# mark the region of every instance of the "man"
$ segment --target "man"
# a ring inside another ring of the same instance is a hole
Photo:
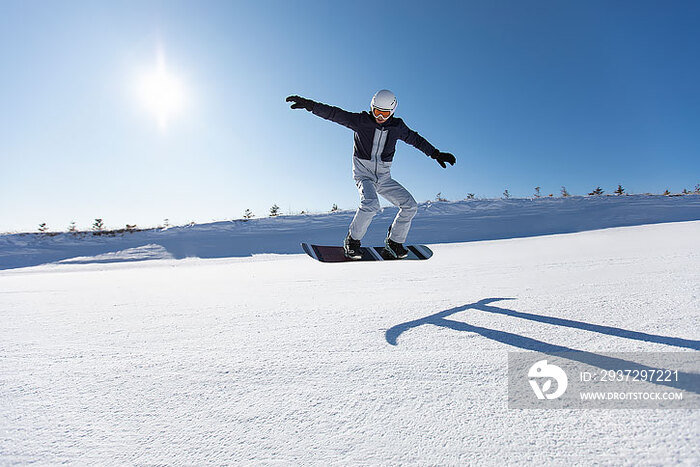
[[[395,95],[390,90],[380,90],[373,97],[371,103],[371,113],[366,112],[356,113],[310,100],[296,95],[287,97],[286,102],[292,102],[291,109],[305,109],[320,117],[340,124],[354,131],[353,176],[360,195],[360,205],[350,225],[348,234],[344,242],[345,256],[351,259],[360,259],[362,255],[360,249],[361,241],[380,206],[378,193],[400,209],[389,229],[385,242],[385,250],[395,258],[405,258],[408,252],[403,246],[410,228],[411,222],[417,211],[417,203],[410,193],[391,177],[390,169],[394,157],[396,141],[401,140],[417,148],[446,168],[446,163],[453,165],[457,161],[452,154],[439,151],[415,131],[411,130],[401,119],[393,116],[397,103]]]

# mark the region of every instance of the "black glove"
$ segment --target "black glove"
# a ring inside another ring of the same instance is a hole
[[[446,168],[446,162],[451,165],[455,165],[456,160],[455,156],[450,153],[442,152],[436,149],[435,150],[430,157],[434,159],[444,168]]]
[[[294,102],[291,106],[292,109],[304,109],[308,111],[312,111],[315,103],[314,101],[295,95],[286,98],[286,102]]]

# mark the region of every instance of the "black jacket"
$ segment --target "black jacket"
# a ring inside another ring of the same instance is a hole
[[[377,131],[387,133],[382,139],[383,145],[381,156],[382,162],[391,162],[394,158],[396,141],[401,140],[413,146],[429,156],[435,151],[435,147],[415,131],[411,130],[401,119],[393,116],[382,124],[377,123],[373,116],[368,112],[354,113],[332,106],[321,103],[315,102],[312,111],[315,115],[342,125],[354,131],[354,156],[361,159],[370,160]]]

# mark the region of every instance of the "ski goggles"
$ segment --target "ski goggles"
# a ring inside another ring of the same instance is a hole
[[[388,119],[391,116],[392,112],[391,110],[382,110],[378,108],[374,107],[373,106],[372,111],[374,117],[379,118],[380,116],[384,118],[384,119]]]

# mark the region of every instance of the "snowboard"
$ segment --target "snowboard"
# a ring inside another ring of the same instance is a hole
[[[384,247],[361,247],[362,257],[356,260],[345,257],[343,247],[337,246],[332,246],[314,245],[305,243],[301,243],[303,250],[311,257],[321,262],[331,263],[342,262],[379,261],[414,260],[426,260],[432,257],[433,253],[427,246],[421,245],[410,245],[405,247],[409,252],[407,258],[397,259],[384,251]]]

